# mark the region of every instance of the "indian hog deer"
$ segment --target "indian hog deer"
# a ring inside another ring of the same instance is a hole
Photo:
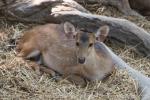
[[[60,25],[56,24],[49,24],[41,26],[36,27],[26,32],[22,38],[20,42],[18,47],[20,51],[21,52],[17,55],[22,57],[29,58],[34,57],[38,55],[41,55],[42,63],[48,68],[49,72],[54,71],[59,73],[66,77],[67,76],[68,76],[68,80],[72,81],[76,84],[85,84],[85,83],[84,79],[92,81],[97,80],[102,80],[108,75],[112,72],[113,72],[114,66],[112,59],[108,53],[107,49],[100,43],[104,41],[104,40],[108,34],[109,30],[109,26],[104,26],[100,27],[96,33],[91,33],[83,30],[79,30],[74,27],[75,26],[68,22],[64,22],[66,23]],[[47,71],[46,68],[45,71]]]

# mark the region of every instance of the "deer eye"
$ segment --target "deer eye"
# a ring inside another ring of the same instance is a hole
[[[93,43],[91,43],[90,42],[89,47],[92,47],[93,45]]]
[[[76,46],[79,46],[79,42],[76,42]]]
[[[76,38],[75,34],[74,36],[73,34],[73,38]]]

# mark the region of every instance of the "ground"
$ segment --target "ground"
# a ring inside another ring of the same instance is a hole
[[[140,93],[138,93],[138,84],[129,76],[128,75],[126,71],[121,70],[117,70],[116,75],[111,77],[109,80],[104,83],[100,82],[91,83],[86,86],[88,87],[83,88],[76,86],[75,85],[68,82],[65,79],[58,82],[57,82],[47,74],[40,75],[38,74],[30,68],[28,61],[24,61],[23,59],[16,57],[16,53],[15,49],[16,41],[22,34],[22,31],[26,30],[30,27],[35,25],[27,25],[20,23],[11,23],[2,19],[0,19],[0,99],[4,99],[8,100],[13,99],[34,99],[38,100],[45,99],[43,100],[52,99],[57,100],[61,99],[70,100],[122,100],[140,100]],[[122,48],[118,47],[113,44],[108,44],[112,50],[129,64],[133,66],[133,68],[139,70],[139,71],[147,76],[150,76],[150,59],[145,58],[147,57],[142,57],[133,52],[132,48],[128,48],[125,46]],[[95,14],[103,15],[112,16],[119,18],[125,18],[130,20],[137,24],[139,26],[150,32],[150,21],[143,19],[133,17],[125,16],[116,9],[109,7],[103,6],[99,4],[95,4],[97,5],[86,5],[86,9],[87,8]]]

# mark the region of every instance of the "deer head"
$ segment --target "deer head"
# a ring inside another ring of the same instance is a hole
[[[107,36],[109,32],[109,27],[107,26],[103,26],[98,29],[96,33],[92,33],[85,31],[81,30],[77,30],[71,23],[67,22],[65,22],[64,25],[64,29],[66,34],[72,34],[75,40],[76,46],[76,51],[78,62],[78,63],[83,64],[85,63],[87,57],[89,57],[91,53],[95,52],[95,48],[94,46],[97,40],[98,41],[103,42]]]

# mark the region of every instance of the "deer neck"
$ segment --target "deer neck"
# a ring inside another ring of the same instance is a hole
[[[98,57],[96,52],[94,47],[91,52],[87,58],[86,59],[85,65],[86,64],[88,66],[97,66],[99,59],[99,57]]]

